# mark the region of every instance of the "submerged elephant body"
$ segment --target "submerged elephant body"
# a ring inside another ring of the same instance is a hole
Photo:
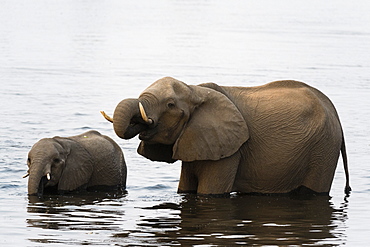
[[[288,193],[305,187],[316,193],[329,194],[339,156],[342,151],[347,181],[345,192],[350,192],[345,146],[342,128],[335,108],[329,99],[316,89],[298,81],[278,81],[256,87],[226,87],[211,83],[197,85],[188,85],[170,77],[166,77],[155,82],[144,91],[138,99],[127,99],[120,102],[115,110],[113,118],[105,117],[113,123],[116,134],[122,138],[128,139],[138,134],[141,141],[137,152],[151,160],[171,162],[183,160],[178,192],[194,192],[202,194],[222,194],[234,191],[244,193]]]
[[[44,191],[61,192],[68,192],[76,190],[102,187],[107,188],[114,188],[125,189],[126,183],[127,170],[123,153],[120,147],[110,138],[101,134],[96,131],[89,131],[80,135],[69,137],[62,137],[44,138],[35,143],[28,155],[27,163],[29,167],[27,177],[29,174],[28,189],[28,195],[42,195]]]

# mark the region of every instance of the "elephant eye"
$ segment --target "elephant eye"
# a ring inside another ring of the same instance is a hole
[[[61,160],[58,158],[54,158],[53,161],[55,163],[59,163]]]
[[[175,106],[176,105],[172,102],[168,102],[170,103],[167,103],[167,107],[170,108],[174,108]]]

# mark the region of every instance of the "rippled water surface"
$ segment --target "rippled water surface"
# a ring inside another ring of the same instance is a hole
[[[82,0],[64,1],[5,1],[0,2],[0,104],[1,108],[0,137],[0,246],[60,246],[69,245],[156,246],[197,245],[201,246],[234,245],[329,245],[365,246],[370,239],[370,137],[369,123],[370,115],[370,18],[368,1],[271,1],[86,1]],[[345,132],[353,192],[347,199],[343,192],[345,183],[342,162],[339,161],[330,197],[299,198],[233,195],[229,198],[210,198],[176,194],[181,164],[154,163],[136,154],[138,139],[122,140],[115,136],[111,125],[100,116],[99,111],[104,110],[111,115],[119,100],[136,96],[150,84],[163,76],[171,76],[190,84],[196,84],[210,81],[223,85],[253,86],[280,79],[296,79],[317,87],[331,98],[338,110]],[[46,196],[40,199],[27,196],[26,164],[27,153],[35,142],[44,137],[76,135],[90,129],[95,129],[117,141],[124,151],[129,171],[127,193],[84,193],[62,196]]]

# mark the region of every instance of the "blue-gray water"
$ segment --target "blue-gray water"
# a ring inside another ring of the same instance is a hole
[[[0,135],[0,246],[134,245],[155,246],[195,245],[202,246],[233,245],[332,245],[363,246],[369,243],[370,207],[370,26],[370,1],[295,1],[291,0],[231,1],[86,1],[82,0],[60,1],[2,0],[0,4],[0,104],[1,108]],[[138,139],[122,140],[115,136],[111,125],[100,116],[99,111],[104,110],[111,115],[118,101],[130,97],[137,97],[149,84],[164,76],[171,76],[191,84],[211,81],[223,85],[251,86],[282,79],[293,79],[303,81],[319,89],[329,96],[337,107],[345,132],[353,193],[345,200],[343,191],[345,183],[342,162],[339,162],[331,192],[331,198],[320,197],[308,200],[294,200],[282,197],[233,196],[229,198],[199,198],[176,194],[180,164],[154,163],[136,154]],[[76,135],[90,129],[95,129],[117,141],[124,151],[128,167],[128,194],[111,193],[46,197],[40,201],[29,201],[27,194],[27,179],[21,179],[26,172],[26,160],[28,151],[35,142],[44,137]]]

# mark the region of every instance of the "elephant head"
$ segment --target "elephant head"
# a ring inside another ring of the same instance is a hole
[[[189,162],[199,160],[217,160],[233,155],[249,137],[249,131],[243,116],[229,98],[215,90],[206,87],[189,85],[170,77],[165,77],[153,83],[136,99],[125,99],[118,104],[114,112],[113,119],[102,112],[108,121],[113,122],[115,132],[120,138],[129,139],[139,134],[141,141],[137,152],[150,160],[172,162],[179,160]]]
[[[27,163],[28,167],[28,172],[25,176],[29,176],[28,185],[28,195],[42,195],[45,190],[70,191],[74,190],[86,184],[88,181],[93,171],[93,164],[89,153],[84,148],[74,141],[65,138],[55,137],[53,138],[45,138],[40,140],[35,144],[33,146],[28,155]]]

